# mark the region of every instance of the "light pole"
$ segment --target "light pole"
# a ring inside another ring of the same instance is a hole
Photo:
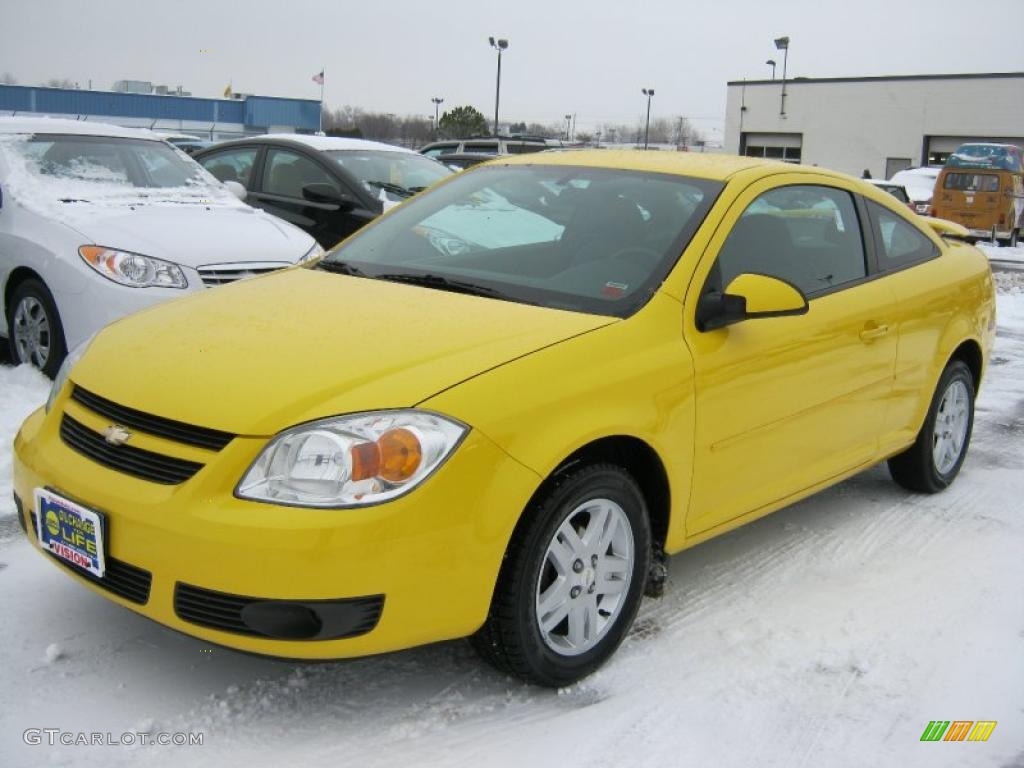
[[[788,58],[788,51],[790,39],[787,35],[774,40],[775,47],[784,52],[784,58],[782,82],[782,88],[780,106],[780,115],[784,117],[786,113],[785,110],[786,88],[786,78]]]
[[[500,97],[501,69],[501,60],[502,52],[507,49],[509,44],[507,39],[495,39],[492,35],[489,39],[490,46],[497,50],[497,68],[496,91],[495,108],[494,127],[493,132],[496,137],[498,134],[499,109]]]
[[[765,63],[771,66],[772,70],[772,74],[771,78],[774,82],[776,75],[776,61],[773,59],[768,59]]]
[[[647,98],[647,112],[645,129],[644,148],[646,151],[648,148],[649,129],[650,119],[651,99],[655,93],[653,88],[642,88],[642,92]]]
[[[566,126],[565,138],[566,142],[570,142],[570,134],[572,115],[570,114],[565,114]]]
[[[439,106],[444,102],[444,98],[436,97],[432,97],[431,101],[434,105],[435,110],[434,121],[434,129],[435,139],[437,139],[439,127]]]

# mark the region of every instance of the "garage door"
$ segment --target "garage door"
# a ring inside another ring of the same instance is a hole
[[[959,137],[945,136],[931,136],[925,138],[925,151],[926,165],[943,165],[954,150],[963,143],[994,143],[1013,144],[1024,148],[1024,137],[963,136]]]

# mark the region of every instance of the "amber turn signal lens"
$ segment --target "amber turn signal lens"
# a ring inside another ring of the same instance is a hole
[[[377,442],[379,450],[380,463],[378,475],[389,482],[404,482],[413,476],[420,465],[422,460],[422,450],[419,440],[413,432],[404,428],[394,428],[381,435]]]
[[[352,467],[351,480],[356,481],[366,480],[377,476],[380,468],[380,451],[376,442],[367,442],[355,445],[351,448],[352,460]]]

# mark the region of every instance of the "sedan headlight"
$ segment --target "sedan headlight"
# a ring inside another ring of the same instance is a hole
[[[237,497],[286,505],[323,508],[353,507],[380,503],[405,494],[428,478],[454,450],[468,431],[466,425],[430,412],[407,409],[364,413],[311,422],[280,433],[265,448],[235,489]]]
[[[103,276],[119,284],[132,287],[162,287],[183,289],[187,287],[187,281],[183,272],[178,265],[162,260],[143,255],[100,246],[87,245],[79,248],[80,257],[91,267]]]
[[[45,406],[45,413],[49,413],[56,399],[69,377],[71,371],[87,350],[96,336],[98,331],[68,353],[54,378]]]

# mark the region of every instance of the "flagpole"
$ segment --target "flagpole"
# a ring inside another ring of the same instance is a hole
[[[323,133],[322,127],[323,109],[324,94],[325,72],[325,67],[323,67],[321,72],[320,93],[319,127],[318,133]]]

